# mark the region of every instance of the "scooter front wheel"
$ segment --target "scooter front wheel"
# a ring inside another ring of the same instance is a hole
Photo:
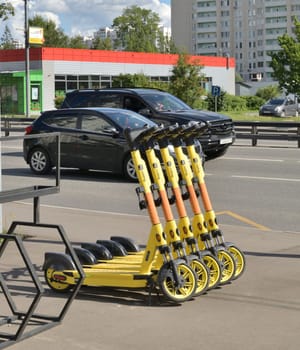
[[[200,261],[201,260],[196,259],[192,259],[189,264],[192,269],[193,269],[197,276],[197,285],[196,290],[194,296],[199,296],[203,294],[207,291],[209,284],[209,279],[210,279],[208,270],[205,264]]]
[[[168,300],[173,302],[178,303],[184,302],[191,299],[194,295],[197,287],[197,277],[194,271],[190,266],[185,263],[181,263],[175,262],[174,264],[176,271],[174,271],[169,262],[163,265],[159,272],[157,281],[160,289],[162,293],[166,298]],[[177,274],[177,276],[174,275]]]
[[[236,279],[240,277],[244,271],[246,265],[244,253],[237,247],[234,245],[229,245],[227,249],[229,249],[228,250],[234,258],[236,263],[236,269],[233,279]]]
[[[236,265],[234,257],[227,251],[223,250],[224,249],[220,249],[217,251],[217,255],[222,267],[222,274],[221,279],[219,285],[223,285],[230,282],[234,277],[236,269]]]
[[[208,289],[212,289],[216,287],[219,283],[221,279],[222,275],[222,270],[221,265],[218,259],[213,256],[209,254],[205,254],[202,258],[209,272],[209,280]]]

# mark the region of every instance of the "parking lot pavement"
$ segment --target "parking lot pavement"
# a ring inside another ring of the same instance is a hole
[[[235,243],[245,252],[247,264],[245,273],[238,279],[227,285],[210,291],[206,294],[180,305],[174,306],[159,303],[154,295],[152,306],[146,305],[147,295],[139,292],[115,291],[98,288],[82,288],[61,324],[9,347],[14,350],[52,350],[56,348],[95,350],[141,349],[145,350],[160,349],[168,350],[181,349],[189,350],[201,348],[220,350],[250,349],[255,350],[298,350],[300,346],[299,329],[300,295],[300,237],[298,233],[263,231],[246,226],[224,225],[222,229],[227,240]],[[101,238],[108,238],[110,234],[115,234],[131,236],[141,242],[145,242],[150,228],[149,218],[142,216],[117,215],[49,207],[41,207],[41,223],[59,223],[63,226],[72,242],[91,241]],[[13,220],[32,220],[32,207],[21,203],[9,203],[4,205],[3,223],[8,227]],[[46,249],[50,250],[56,246],[51,245]],[[30,234],[35,235],[35,229]]]

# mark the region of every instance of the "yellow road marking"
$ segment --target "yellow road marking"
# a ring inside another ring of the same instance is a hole
[[[263,225],[257,223],[245,217],[241,216],[240,215],[230,211],[221,211],[223,212],[219,212],[218,215],[225,214],[230,216],[238,220],[256,228],[263,231],[271,231],[271,229]]]

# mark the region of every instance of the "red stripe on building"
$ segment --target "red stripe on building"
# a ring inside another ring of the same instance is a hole
[[[140,64],[174,65],[176,65],[178,59],[178,55],[172,54],[148,53],[116,51],[96,50],[61,48],[30,48],[30,60],[34,61],[39,60],[73,61],[82,62],[100,62],[117,63]],[[189,56],[190,62],[194,62],[207,67],[226,67],[228,62],[230,68],[236,67],[234,58],[229,58],[217,56]],[[17,49],[15,50],[0,50],[0,62],[10,62],[25,61],[25,49]]]

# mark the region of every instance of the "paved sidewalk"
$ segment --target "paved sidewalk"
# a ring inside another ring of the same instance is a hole
[[[82,290],[73,303],[62,324],[10,347],[14,350],[51,350],[61,348],[76,350],[117,350],[121,349],[142,350],[160,349],[169,350],[185,349],[190,350],[201,348],[217,350],[235,350],[239,349],[250,350],[298,350],[300,346],[299,332],[300,328],[299,318],[300,306],[300,233],[276,232],[268,232],[242,226],[224,225],[222,229],[227,240],[234,242],[246,253],[247,265],[245,274],[230,284],[211,291],[204,295],[178,306],[159,305],[155,302],[153,306],[146,306],[143,294],[132,292],[111,292],[99,288]],[[133,237],[139,242],[146,242],[150,226],[148,217],[111,214],[41,206],[41,223],[59,223],[63,226],[72,242],[93,241],[115,234]],[[32,220],[32,206],[19,203],[9,203],[4,205],[3,221],[7,228],[13,220]],[[48,250],[55,249],[55,244],[49,244]],[[31,235],[36,236],[35,230],[31,230]],[[51,243],[51,235],[45,234]]]

